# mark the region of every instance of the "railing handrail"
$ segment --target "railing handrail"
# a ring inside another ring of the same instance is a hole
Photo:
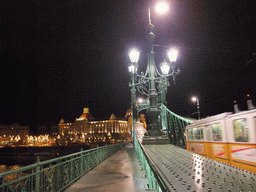
[[[165,184],[164,186],[164,181],[161,179],[160,175],[157,170],[154,164],[154,163],[149,156],[145,149],[141,143],[138,144],[141,146],[142,150],[143,154],[144,152],[145,158],[146,158],[148,162],[152,172],[153,172],[154,176],[157,181],[158,184],[162,191],[167,192],[169,192],[169,190],[166,186]]]
[[[39,161],[31,165],[28,165],[17,169],[4,172],[0,174],[0,191],[39,191],[45,191],[45,189],[51,189],[51,191],[61,191],[70,185],[84,174],[103,161],[108,157],[126,145],[128,143],[122,143],[120,144],[116,144],[99,147],[87,150],[56,158],[41,162]],[[8,177],[13,176],[13,179],[8,180]],[[64,171],[66,173],[63,176]],[[62,181],[63,183],[59,183]]]
[[[154,163],[150,158],[146,151],[141,142],[139,142],[138,137],[141,134],[138,134],[137,129],[136,131],[134,127],[135,132],[134,136],[135,138],[135,142],[134,144],[139,146],[143,156],[144,156],[145,160],[145,162],[141,162],[143,164],[145,164],[147,163],[150,169],[146,171],[150,171],[153,175],[158,185],[159,186],[157,186],[155,186],[158,191],[160,191],[158,187],[160,187],[161,191],[165,191],[167,192],[170,190],[162,183],[164,183],[162,179],[160,178],[158,173],[154,165]],[[138,154],[139,155],[139,151],[136,151]],[[139,158],[140,162],[141,161],[140,156]],[[147,165],[143,165],[143,169],[145,166]],[[154,184],[151,184],[151,186],[154,186]],[[135,150],[138,150],[136,148],[135,146]]]
[[[176,114],[168,109],[164,104],[162,104],[162,108],[164,108],[171,114],[177,118],[181,120],[187,122],[185,123],[189,123],[188,124],[193,122],[193,120],[190,120],[181,116]]]

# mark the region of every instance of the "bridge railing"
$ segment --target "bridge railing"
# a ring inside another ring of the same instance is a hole
[[[16,191],[14,192],[27,191],[34,191],[38,192],[53,191],[62,191],[77,180],[80,177],[120,149],[126,145],[124,144],[116,144],[114,145],[109,145],[88,150],[82,151],[65,156],[41,162],[39,160],[34,164],[22,167],[18,169],[0,173],[0,191],[3,192]]]
[[[157,190],[158,192],[165,191],[169,191],[169,190],[164,183],[160,177],[154,164],[154,161],[150,159],[149,155],[147,155],[147,153],[142,144],[142,141],[144,134],[146,131],[141,124],[137,123],[136,122],[133,126],[134,133],[133,136],[134,145],[138,158],[142,165],[142,169],[146,171],[146,176],[148,179],[148,188]],[[184,133],[186,125],[191,124],[192,120],[187,119],[176,114],[169,110],[165,105],[161,105],[161,111],[162,129],[168,134],[172,144],[179,145],[183,145],[185,144],[185,140]]]
[[[171,144],[173,144],[179,146],[184,146],[186,145],[184,131],[185,133],[185,127],[190,124],[193,120],[188,119],[178,115],[169,110],[166,106],[162,104],[161,107],[161,113],[162,129],[165,133],[166,132],[170,139]]]
[[[135,134],[133,134],[133,138],[134,146],[136,152],[139,160],[142,166],[142,170],[144,170],[146,174],[145,176],[147,177],[148,181],[148,189],[154,189],[158,191],[158,192],[167,191],[165,186],[162,181],[159,177],[158,175],[159,175],[155,170],[153,163],[148,157],[146,153],[145,154],[145,150],[143,147],[142,142],[143,136],[146,130],[145,130],[141,124],[137,123],[134,126],[134,130]]]

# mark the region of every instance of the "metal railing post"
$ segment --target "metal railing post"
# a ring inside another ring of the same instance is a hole
[[[83,161],[84,163],[83,158],[83,150],[82,147],[80,151],[81,151],[80,162],[80,175],[82,175],[84,171],[84,167],[83,164],[84,166]]]
[[[97,164],[99,164],[100,160],[99,150],[99,146],[97,144],[97,148],[96,152],[97,156],[96,154],[97,158]]]
[[[55,175],[54,175],[56,183],[55,184],[55,191],[57,191],[61,188],[62,178],[63,178],[62,175],[62,171],[61,173],[62,169],[60,167],[61,162],[60,157],[57,162],[57,165],[55,171]]]
[[[36,177],[35,186],[35,190],[33,191],[40,191],[40,164],[39,166],[40,160],[38,155],[37,157],[37,161],[36,164],[37,162],[36,171]]]
[[[73,161],[70,161],[68,164],[68,177],[69,181],[72,181],[72,172],[73,170],[72,169]]]

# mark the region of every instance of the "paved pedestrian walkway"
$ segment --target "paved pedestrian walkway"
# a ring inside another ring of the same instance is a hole
[[[141,171],[141,166],[138,159],[132,144],[131,144],[114,154],[108,158],[85,175],[70,187],[66,189],[66,192],[141,192],[146,191],[147,180],[148,179],[142,176],[145,175],[145,171]]]

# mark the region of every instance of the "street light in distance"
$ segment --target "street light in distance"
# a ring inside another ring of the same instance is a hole
[[[191,99],[193,102],[196,102],[197,106],[198,120],[200,120],[200,108],[199,101],[198,97],[193,96]]]

